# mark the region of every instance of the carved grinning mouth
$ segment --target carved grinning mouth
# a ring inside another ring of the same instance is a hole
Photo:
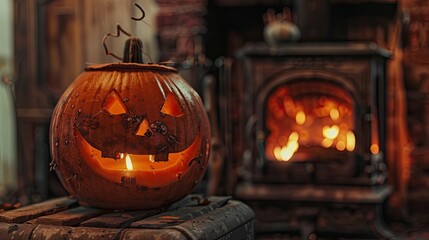
[[[94,115],[79,113],[76,117],[76,126],[75,137],[83,160],[95,173],[111,182],[122,183],[127,179],[138,186],[153,187],[161,187],[178,180],[192,168],[200,162],[206,146],[206,139],[202,139],[200,129],[194,128],[188,131],[185,138],[178,142],[175,131],[169,131],[168,126],[174,125],[185,116],[180,102],[174,94],[169,93],[164,96],[164,101],[160,110],[149,108],[144,111],[155,114],[159,111],[162,120],[149,121],[148,118],[157,119],[158,115],[153,117],[144,115],[140,116],[130,114],[130,110],[126,104],[128,98],[122,98],[116,90],[112,89],[103,101],[101,111]],[[105,125],[110,127],[100,127],[99,121]],[[144,112],[141,108],[138,112]],[[193,140],[190,136],[195,136]]]
[[[168,154],[168,161],[154,162],[154,155],[142,155],[136,154],[118,153],[119,158],[102,157],[102,151],[94,147],[86,141],[79,131],[76,131],[76,139],[81,155],[86,162],[97,174],[110,181],[119,183],[123,177],[131,177],[135,178],[137,185],[149,187],[161,187],[179,179],[188,169],[192,167],[194,161],[199,162],[201,146],[201,136],[199,132],[193,142],[189,147],[182,151]],[[132,167],[130,169],[130,160]],[[127,164],[128,157],[128,166]]]

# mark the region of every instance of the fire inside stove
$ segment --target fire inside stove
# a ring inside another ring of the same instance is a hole
[[[324,159],[335,158],[345,154],[351,153],[355,150],[356,142],[356,138],[354,130],[354,103],[352,98],[349,93],[339,86],[331,83],[306,80],[306,81],[283,84],[275,88],[268,96],[265,103],[265,120],[264,120],[267,136],[265,143],[265,154],[267,159],[277,161],[300,161],[312,159]]]

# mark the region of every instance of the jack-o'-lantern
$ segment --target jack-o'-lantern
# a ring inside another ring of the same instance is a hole
[[[97,207],[116,209],[149,209],[168,205],[184,197],[194,189],[204,174],[208,159],[210,133],[208,119],[200,97],[177,72],[174,68],[157,64],[144,64],[141,60],[140,46],[135,46],[140,42],[132,40],[130,46],[126,46],[125,57],[127,62],[88,66],[82,74],[75,79],[62,96],[54,111],[51,124],[51,151],[58,175],[67,190],[84,204]]]

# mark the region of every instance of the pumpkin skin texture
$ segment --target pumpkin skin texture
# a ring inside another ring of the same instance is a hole
[[[115,63],[89,66],[68,88],[60,99],[54,111],[51,123],[51,154],[56,165],[56,171],[64,187],[83,204],[95,207],[126,210],[149,209],[167,206],[189,194],[201,179],[206,169],[210,147],[210,132],[207,114],[199,96],[177,72],[175,68],[154,64],[128,63]]]

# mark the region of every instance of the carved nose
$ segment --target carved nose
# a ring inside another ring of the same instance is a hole
[[[150,137],[153,134],[150,128],[150,127],[149,123],[147,119],[142,119],[144,120],[140,123],[138,128],[135,134],[135,135],[140,136]]]
[[[136,132],[135,131],[135,135],[140,136],[150,137],[155,133],[161,134],[163,136],[167,136],[168,134],[168,129],[167,125],[160,121],[157,121],[151,124],[149,123],[147,119],[142,119],[144,120],[140,123],[138,128]]]

